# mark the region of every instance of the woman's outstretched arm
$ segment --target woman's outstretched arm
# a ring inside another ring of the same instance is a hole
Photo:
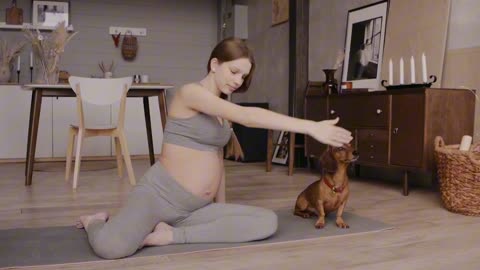
[[[183,87],[179,90],[178,96],[183,104],[193,110],[202,112],[206,114],[222,117],[230,121],[238,123],[248,127],[288,131],[306,134],[323,143],[335,146],[340,146],[351,141],[352,137],[349,131],[335,125],[338,121],[338,119],[329,120],[317,122],[309,120],[300,119],[273,112],[262,108],[252,107],[243,107],[222,99],[207,91],[198,85],[191,84]]]

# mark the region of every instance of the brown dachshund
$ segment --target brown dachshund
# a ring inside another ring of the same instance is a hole
[[[299,195],[296,201],[294,214],[306,218],[317,215],[318,219],[314,225],[318,229],[325,227],[325,215],[336,210],[336,225],[341,228],[349,228],[342,218],[343,211],[347,202],[349,194],[349,190],[347,170],[349,164],[357,160],[359,155],[351,146],[349,143],[341,147],[331,147],[330,145],[322,155],[320,160],[323,172],[321,179],[311,184],[303,191]]]

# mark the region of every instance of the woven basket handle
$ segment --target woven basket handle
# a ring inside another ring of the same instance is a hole
[[[440,136],[436,136],[434,140],[435,150],[436,148],[436,150],[445,146],[445,143],[442,137]]]

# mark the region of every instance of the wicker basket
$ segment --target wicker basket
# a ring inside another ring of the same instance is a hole
[[[122,55],[125,61],[133,61],[136,57],[138,48],[138,44],[137,37],[133,36],[131,31],[127,31],[123,39],[121,50]]]
[[[434,141],[435,145],[435,160],[437,165],[437,169],[440,187],[441,197],[446,209],[453,212],[471,216],[480,216],[480,144],[477,143],[472,146],[469,151],[459,151],[459,145],[445,145],[444,141],[441,137],[437,136]]]

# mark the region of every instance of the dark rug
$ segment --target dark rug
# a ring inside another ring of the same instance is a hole
[[[71,226],[67,227],[51,227],[41,228],[0,230],[0,267],[60,264],[104,260],[95,255],[89,245],[85,231]],[[394,228],[387,224],[367,218],[344,212],[344,221],[351,226],[348,230],[335,227],[335,215],[330,215],[326,220],[326,225],[324,229],[318,230],[313,227],[317,218],[305,219],[293,215],[291,210],[278,210],[279,227],[276,233],[268,239],[245,243],[182,244],[157,247],[147,247],[137,252],[133,257],[174,254],[186,253],[210,250],[249,246],[312,239],[324,237],[345,236],[354,234],[380,231]]]

